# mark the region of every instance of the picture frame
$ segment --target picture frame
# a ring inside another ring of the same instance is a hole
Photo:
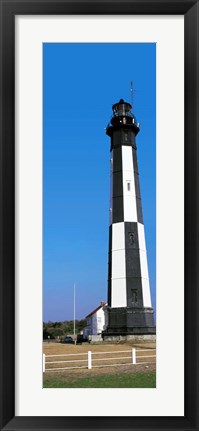
[[[199,247],[197,223],[198,217],[198,179],[197,172],[199,167],[197,146],[198,142],[198,110],[199,90],[198,79],[199,57],[197,46],[199,23],[199,1],[174,1],[150,0],[141,2],[132,0],[119,3],[115,1],[99,2],[71,1],[61,0],[55,1],[45,0],[37,1],[1,0],[0,6],[1,32],[1,137],[0,170],[1,174],[0,189],[0,267],[1,281],[0,288],[1,296],[0,305],[1,327],[0,347],[1,379],[1,395],[0,410],[1,430],[44,429],[56,430],[63,429],[135,429],[195,430],[199,429],[199,415],[197,410],[199,385],[198,372],[199,355],[198,350],[198,338],[199,330],[197,309],[199,305],[198,292],[198,272],[197,263]],[[185,144],[184,152],[185,156],[185,413],[184,417],[67,417],[23,417],[15,416],[15,298],[15,152],[15,20],[15,15],[71,15],[69,14],[88,15],[184,15],[185,31],[184,49],[185,55]]]

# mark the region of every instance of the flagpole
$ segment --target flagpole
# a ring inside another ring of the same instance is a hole
[[[75,282],[74,284],[74,339],[75,337]]]

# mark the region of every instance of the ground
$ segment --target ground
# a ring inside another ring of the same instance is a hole
[[[156,354],[155,347],[155,343],[143,342],[138,343],[130,342],[114,344],[109,343],[103,344],[90,344],[86,343],[81,345],[74,345],[48,342],[43,344],[43,351],[46,356],[46,371],[44,374],[44,387],[114,387],[156,387]],[[132,365],[132,347],[136,348],[137,365]],[[92,369],[88,369],[88,351],[92,351]],[[84,367],[76,369],[72,367]],[[69,369],[62,370],[64,367]],[[58,356],[50,356],[52,355],[60,355]]]

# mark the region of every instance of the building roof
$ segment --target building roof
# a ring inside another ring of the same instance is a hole
[[[100,309],[104,306],[106,305],[104,301],[101,301],[100,305],[90,313],[86,316],[86,318],[91,317],[93,315]]]

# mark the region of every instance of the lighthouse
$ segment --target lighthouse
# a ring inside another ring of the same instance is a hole
[[[112,106],[113,114],[111,120],[106,129],[106,133],[110,138],[110,206],[109,243],[108,276],[108,326],[104,332],[104,336],[126,336],[136,334],[155,334],[154,313],[151,302],[151,298],[148,269],[145,235],[142,210],[137,157],[136,136],[140,130],[140,126],[132,112],[132,106],[122,99]]]

